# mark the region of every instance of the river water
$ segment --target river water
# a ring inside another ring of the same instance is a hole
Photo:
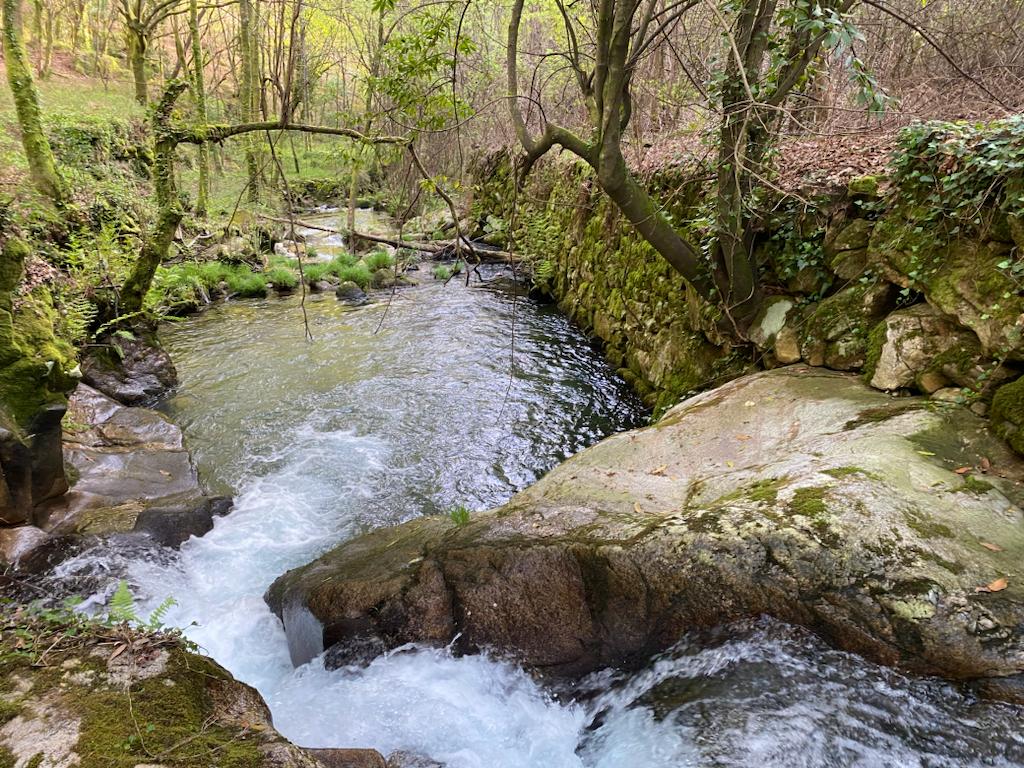
[[[421,271],[421,285],[364,308],[348,309],[330,296],[309,297],[307,307],[314,342],[304,341],[298,297],[225,303],[161,331],[180,372],[181,387],[165,408],[181,426],[209,487],[236,495],[236,509],[203,538],[189,540],[178,553],[117,554],[101,548],[62,565],[64,577],[100,565],[110,573],[107,590],[124,574],[145,611],[170,594],[180,602],[166,618],[239,678],[257,687],[270,704],[278,730],[303,746],[357,746],[420,752],[456,768],[648,768],[692,766],[1024,766],[1019,709],[978,702],[940,681],[913,679],[830,649],[806,633],[765,619],[732,626],[710,636],[688,638],[638,673],[606,671],[572,686],[550,686],[509,663],[483,656],[455,658],[444,649],[405,648],[378,658],[367,667],[327,671],[319,659],[294,670],[281,627],[262,600],[263,592],[277,576],[361,531],[464,505],[476,511],[502,502],[566,457],[610,433],[645,421],[643,408],[582,337],[557,312],[485,286],[438,283]]]

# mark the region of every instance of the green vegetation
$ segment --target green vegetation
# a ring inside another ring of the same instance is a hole
[[[469,508],[461,504],[453,507],[448,511],[448,516],[455,525],[460,527],[469,523],[471,515]]]

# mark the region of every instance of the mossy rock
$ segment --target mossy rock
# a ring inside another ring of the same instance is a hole
[[[552,673],[576,675],[604,666],[634,663],[677,642],[682,632],[761,614],[808,626],[836,645],[906,669],[967,681],[999,679],[1004,691],[1024,692],[1024,661],[1016,631],[1024,619],[1024,465],[966,409],[933,410],[922,399],[893,400],[849,376],[800,365],[742,378],[682,402],[651,427],[610,437],[567,461],[502,507],[477,514],[465,526],[434,516],[362,535],[277,580],[267,595],[297,650],[315,654],[319,645],[375,637],[387,647],[412,642],[453,643],[461,651],[495,648]],[[1000,468],[1000,476],[966,479],[954,470],[981,464],[983,458]],[[992,594],[975,588],[1004,577],[1010,586]],[[309,627],[323,627],[309,647]]]
[[[1008,442],[1017,453],[1024,455],[1024,376],[1013,382],[1004,385],[997,390],[992,402],[990,417],[995,431]]]
[[[1,667],[5,714],[0,729],[0,753],[13,757],[16,765],[76,765],[82,768],[127,768],[156,763],[167,768],[215,765],[225,768],[317,768],[320,763],[274,731],[267,706],[255,690],[233,679],[228,672],[209,659],[185,650],[177,639],[131,631],[130,644],[118,651],[118,634],[108,628],[77,627],[73,633],[60,627],[36,622],[21,633],[33,644],[48,639],[47,664],[35,666],[24,648],[13,653],[14,634],[4,635]]]

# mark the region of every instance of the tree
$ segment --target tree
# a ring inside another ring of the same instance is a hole
[[[193,90],[199,127],[204,130],[207,122],[206,98],[204,80],[204,58],[200,34],[198,5],[197,0],[190,0],[190,14],[189,21],[192,40],[193,74]],[[199,177],[196,207],[196,214],[201,217],[206,216],[209,191],[209,155],[207,143],[203,142],[198,146],[198,163]]]
[[[49,142],[44,132],[37,94],[21,37],[21,24],[18,0],[2,0],[3,48],[8,82],[12,93],[24,148],[28,162],[33,183],[40,192],[58,203],[62,203],[66,196],[63,182],[57,171]]]
[[[148,77],[146,69],[146,57],[153,36],[161,23],[174,13],[179,11],[182,0],[117,0],[117,9],[125,25],[126,41],[129,62],[133,77],[135,97],[139,104],[145,106],[148,101]]]
[[[760,296],[747,200],[756,180],[763,177],[766,153],[776,136],[780,110],[825,45],[840,45],[854,34],[846,15],[856,0],[726,0],[712,10],[723,31],[725,70],[720,72],[715,240],[708,262],[697,244],[682,236],[626,165],[622,147],[623,136],[631,118],[633,78],[642,59],[677,26],[682,17],[700,4],[700,0],[598,0],[593,17],[577,15],[568,4],[556,0],[564,29],[566,48],[559,53],[567,60],[587,110],[587,138],[546,119],[540,104],[541,133],[535,136],[528,125],[521,102],[534,99],[520,96],[518,68],[519,38],[525,0],[514,1],[507,36],[506,63],[509,108],[515,132],[526,154],[519,170],[523,179],[537,160],[557,144],[581,158],[594,170],[597,182],[643,238],[706,299],[715,300],[740,330],[756,311]]]

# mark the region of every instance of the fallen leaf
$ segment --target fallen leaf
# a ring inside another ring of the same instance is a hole
[[[650,471],[650,475],[663,475],[667,469],[667,465],[660,465],[660,466]]]
[[[606,471],[606,476],[610,476],[609,477],[617,475],[615,471],[608,471],[607,473]]]
[[[634,508],[635,512],[639,514],[643,514],[643,511],[641,506],[638,501],[634,503]]]
[[[746,401],[744,404],[745,407],[754,407],[756,406],[756,402],[754,401]]]
[[[987,457],[982,457],[979,463],[980,464],[980,468],[983,473],[987,472],[991,467],[991,463]]]
[[[999,545],[983,541],[979,544],[986,549],[995,552],[1000,552],[1004,549]]]
[[[726,461],[726,465],[731,468],[734,467],[734,462],[732,461]]]
[[[171,477],[171,473],[165,470],[159,470],[160,474],[166,477]]]
[[[128,647],[128,643],[122,643],[112,652],[108,660],[111,661],[116,658],[124,652]]]
[[[921,455],[924,456],[934,456],[937,455],[933,452],[922,450],[917,450],[916,452]]]
[[[989,593],[1001,591],[1006,589],[1008,585],[1007,579],[1000,577],[987,585],[975,588],[975,592],[980,593]]]
[[[954,470],[955,473],[961,475],[966,474],[971,471],[971,467],[967,466],[963,466],[958,468]]]
[[[747,434],[741,434],[736,436],[736,439],[741,441],[745,441],[751,439],[751,435]]]

